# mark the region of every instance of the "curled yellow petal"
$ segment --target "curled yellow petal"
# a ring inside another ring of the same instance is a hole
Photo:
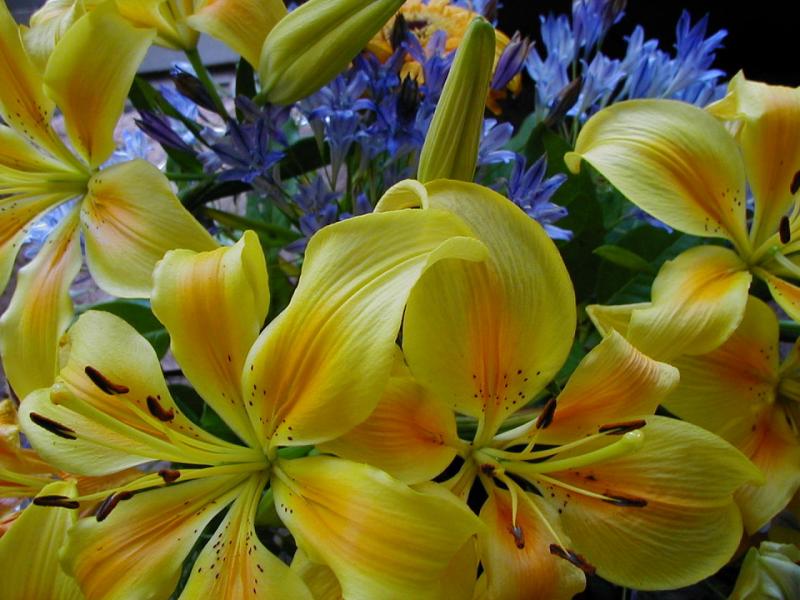
[[[153,311],[170,333],[172,351],[186,376],[204,399],[241,439],[252,446],[259,446],[258,441],[245,409],[241,383],[242,372],[248,351],[258,336],[267,314],[269,299],[266,264],[258,238],[253,232],[247,232],[236,245],[202,253],[180,250],[169,252],[155,270],[152,301]],[[260,401],[248,395],[248,402]]]
[[[483,432],[490,438],[505,417],[519,409],[549,382],[564,362],[570,347],[575,325],[574,292],[564,264],[555,246],[542,229],[509,200],[482,186],[439,179],[427,185],[427,195],[420,199],[433,209],[444,209],[464,219],[490,251],[488,260],[481,263],[442,262],[431,268],[413,290],[406,310],[403,345],[411,371],[420,382],[456,411],[484,419]],[[395,190],[392,201],[408,202]]]
[[[752,277],[745,264],[730,250],[715,246],[699,246],[686,251],[662,267],[652,286],[652,301],[651,306],[633,311],[626,337],[637,348],[649,356],[661,360],[669,360],[684,353],[701,354],[716,348],[731,335],[742,319],[747,301],[749,287]]]
[[[750,247],[745,226],[745,178],[744,164],[735,140],[719,122],[703,110],[682,102],[667,100],[633,100],[612,105],[593,116],[581,129],[574,152],[567,155],[567,163],[574,172],[582,159],[590,163],[633,203],[673,227],[690,234],[708,237],[722,237],[731,240],[741,252],[748,252]]]

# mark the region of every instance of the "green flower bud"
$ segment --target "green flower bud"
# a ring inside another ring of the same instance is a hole
[[[400,7],[405,0],[310,0],[287,15],[269,33],[262,49],[259,69],[262,87],[261,96],[271,103],[280,104],[289,104],[309,95],[327,83],[346,68],[348,64]]]
[[[800,550],[792,544],[780,544],[769,542],[763,542],[758,549],[752,547],[747,553],[734,589],[729,600],[764,600],[769,599],[780,600],[784,598],[797,598],[800,593],[800,567],[798,563],[800,559]]]
[[[452,67],[447,79],[421,153],[418,175],[418,180],[424,183],[439,178],[472,181],[475,171],[482,128],[484,111],[494,64],[496,41],[494,27],[483,18],[477,18],[472,21],[458,50]]]

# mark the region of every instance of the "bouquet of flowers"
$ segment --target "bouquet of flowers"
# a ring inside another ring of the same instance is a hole
[[[800,479],[800,90],[728,76],[713,65],[725,35],[683,13],[671,52],[637,26],[628,33],[624,55],[611,56],[602,43],[616,33],[627,3],[617,0],[573,0],[570,14],[540,17],[541,44],[497,29],[498,2],[473,0],[313,0],[287,6],[280,0],[49,0],[23,26],[0,1],[0,278],[7,293],[0,324],[0,354],[6,382],[0,415],[0,597],[11,600],[213,599],[510,600],[588,598],[797,598],[800,594],[798,494]],[[212,73],[197,50],[201,34],[217,39],[241,57],[235,67]],[[140,74],[143,59],[153,44],[182,52],[186,58],[160,79]]]

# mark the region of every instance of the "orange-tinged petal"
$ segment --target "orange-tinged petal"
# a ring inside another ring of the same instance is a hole
[[[758,531],[790,503],[792,498],[800,489],[800,442],[795,431],[788,425],[784,411],[775,405],[772,410],[765,411],[756,419],[750,437],[741,445],[741,449],[764,474],[766,482],[760,486],[747,485],[742,487],[736,494],[736,499],[741,509],[746,529],[752,535]]]
[[[302,600],[312,600],[311,594],[299,576],[261,544],[254,529],[254,515],[266,482],[265,474],[254,475],[241,487],[234,502],[216,532],[206,544],[193,566],[191,574],[181,595],[181,600],[194,600],[198,598],[212,598],[216,600],[240,600],[266,598],[282,598]]]
[[[437,261],[446,258],[483,259],[485,249],[459,219],[442,211],[405,210],[390,213],[365,215],[332,225],[315,234],[308,246],[299,285],[287,309],[261,334],[248,357],[243,383],[245,392],[261,400],[248,407],[252,420],[272,446],[310,444],[334,439],[367,418],[377,404],[391,372],[396,350],[396,343],[407,295],[424,270]]]
[[[670,365],[652,360],[629,344],[619,333],[612,332],[582,360],[557,398],[557,406],[551,424],[539,433],[538,442],[548,444],[559,444],[569,442],[597,432],[598,426],[620,423],[642,415],[652,414],[662,400],[679,381],[679,371]]]
[[[51,151],[64,148],[49,125],[55,107],[52,100],[45,95],[42,76],[28,55],[23,45],[20,31],[4,1],[0,6],[0,80],[3,84],[0,88],[0,115],[3,121],[32,141]]]
[[[50,474],[53,468],[39,458],[35,451],[28,448],[23,448],[20,442],[19,429],[17,421],[17,412],[12,399],[0,400],[0,469],[19,474]]]
[[[36,217],[42,214],[55,205],[70,198],[61,194],[48,194],[38,195],[19,194],[0,199],[0,263],[0,289],[5,289],[11,274],[20,247],[27,232],[27,228]]]
[[[775,301],[793,320],[800,322],[800,287],[789,282],[776,275],[759,268],[754,272],[766,282]]]
[[[2,595],[5,600],[82,600],[83,596],[76,582],[63,571],[59,562],[58,550],[66,540],[68,530],[76,522],[76,511],[68,509],[31,505],[25,508],[10,528],[0,539],[0,563],[4,568]],[[43,489],[42,495],[55,495],[74,497],[77,491],[74,482],[53,482]]]
[[[483,418],[483,433],[490,438],[505,417],[519,409],[549,382],[562,365],[571,346],[575,325],[574,292],[564,264],[554,244],[540,227],[509,200],[486,188],[470,183],[440,180],[426,185],[428,197],[419,199],[421,204],[446,210],[464,219],[490,251],[488,261],[479,263],[442,262],[431,269],[414,288],[406,311],[403,344],[410,368],[416,378],[456,411]],[[394,191],[392,202],[400,201],[400,196]]]
[[[614,331],[626,336],[633,311],[640,309],[649,308],[652,304],[647,302],[623,305],[587,305],[586,312],[596,329],[604,336],[608,336]]]
[[[730,82],[727,97],[708,107],[710,113],[722,119],[737,122],[736,136],[741,146],[747,170],[748,182],[753,193],[755,211],[750,233],[753,247],[757,248],[764,242],[776,234],[781,218],[786,215],[797,198],[796,180],[800,171],[800,90],[748,81],[740,71]]]
[[[36,389],[53,385],[59,367],[57,353],[59,340],[73,318],[73,306],[69,291],[72,282],[79,270],[82,263],[78,211],[76,207],[48,237],[43,247],[34,259],[19,271],[17,285],[9,307],[0,320],[0,353],[3,359],[3,366],[8,380],[18,397],[23,398]]]
[[[542,489],[545,498],[558,505],[563,528],[571,539],[575,550],[596,567],[599,575],[619,585],[646,590],[683,587],[711,575],[729,561],[739,544],[742,533],[741,515],[733,499],[734,492],[744,483],[762,481],[760,473],[741,453],[718,437],[689,423],[662,417],[648,416],[642,432],[644,441],[637,451],[581,468],[549,474],[552,478],[570,485],[571,489],[554,484]],[[578,488],[604,496],[612,501],[586,495],[573,488]]]
[[[667,361],[682,354],[703,354],[716,348],[731,335],[742,319],[748,296],[748,290],[752,277],[745,264],[729,249],[713,246],[699,246],[686,251],[662,267],[652,286],[652,302],[649,307],[633,311],[626,337],[637,349],[656,359]]]
[[[155,35],[153,31],[134,28],[113,9],[113,3],[106,3],[83,17],[68,30],[53,51],[48,61],[44,79],[48,94],[60,108],[64,116],[67,132],[74,146],[93,168],[102,164],[114,151],[113,133],[137,70]]]
[[[81,520],[70,530],[67,543],[62,552],[62,563],[66,571],[78,581],[88,600],[124,599],[129,600],[168,599],[179,580],[183,562],[209,522],[222,510],[233,501],[242,489],[243,476],[220,476],[179,483],[160,489],[141,493],[119,502],[101,522],[92,516]]]
[[[456,455],[454,444],[457,437],[455,420],[452,410],[434,398],[416,382],[403,362],[400,350],[393,375],[386,387],[380,402],[368,419],[341,437],[320,445],[320,450],[333,453],[350,460],[368,463],[407,483],[416,483],[433,479],[445,469]]]
[[[415,491],[373,467],[333,457],[317,456],[279,462],[275,467],[277,477],[272,480],[279,515],[295,537],[299,547],[314,561],[327,564],[336,575],[341,585],[344,597],[355,600],[378,600],[386,598],[441,598],[443,594],[441,577],[453,557],[479,528],[479,522],[466,506],[453,496],[428,494]]]
[[[678,357],[673,363],[680,371],[680,382],[664,402],[665,407],[677,416],[720,436],[741,449],[752,434],[751,429],[765,406],[773,401],[778,380],[778,322],[773,310],[757,298],[749,297],[745,313],[740,325],[725,343],[708,354]]]
[[[288,14],[283,2],[278,0],[209,0],[193,15],[187,18],[188,24],[193,28],[209,35],[225,43],[249,62],[254,68],[258,69],[263,45],[267,35],[278,22]]]
[[[253,232],[247,232],[236,245],[203,253],[179,250],[169,252],[156,268],[152,300],[153,312],[166,327],[170,335],[172,351],[186,376],[204,399],[247,445],[258,447],[259,443],[244,406],[241,387],[241,376],[248,351],[258,336],[267,314],[269,299],[266,264],[258,238]]]
[[[218,245],[204,229],[179,202],[165,176],[154,166],[142,160],[135,160],[112,166],[95,175],[89,183],[89,189],[83,203],[82,216],[88,264],[93,277],[104,291],[122,297],[149,297],[152,285],[152,272],[156,264],[168,250],[181,248],[197,251],[214,250]]]
[[[681,102],[669,100],[633,100],[612,105],[593,116],[582,128],[577,141],[575,153],[568,154],[566,159],[572,171],[577,171],[581,158],[590,163],[633,203],[676,229],[698,236],[728,238],[743,252],[749,252],[750,248],[745,227],[745,169],[737,144],[722,124],[700,108]]]
[[[486,590],[482,598],[488,600],[567,600],[585,588],[585,576],[583,571],[566,560],[551,553],[550,546],[570,543],[560,526],[557,511],[532,493],[520,500],[514,521],[511,496],[508,491],[492,486],[489,496],[481,510],[480,517],[486,526],[478,536],[479,551],[486,578]],[[559,537],[555,537],[543,519],[553,528]],[[529,505],[534,504],[538,512]]]

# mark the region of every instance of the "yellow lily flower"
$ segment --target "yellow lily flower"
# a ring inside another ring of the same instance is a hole
[[[252,65],[257,68],[264,39],[275,24],[287,14],[286,8],[281,0],[49,0],[31,17],[30,26],[25,32],[25,43],[37,63],[43,69],[51,52],[62,36],[82,16],[106,2],[116,3],[119,13],[135,26],[154,30],[156,34],[154,41],[157,45],[176,50],[195,51],[200,33],[205,33],[227,45]]]
[[[713,574],[731,558],[742,536],[742,518],[732,495],[743,483],[760,481],[760,473],[740,452],[716,436],[689,423],[652,415],[659,403],[679,380],[676,368],[650,359],[613,333],[584,358],[561,393],[530,418],[517,412],[539,395],[563,365],[572,344],[576,319],[573,289],[558,251],[543,230],[508,200],[490,190],[470,183],[438,180],[425,185],[407,180],[388,191],[376,210],[389,211],[410,206],[451,212],[465,220],[490,252],[484,262],[441,261],[426,272],[409,297],[403,328],[404,357],[396,357],[395,374],[374,414],[347,434],[319,446],[350,460],[367,461],[412,484],[436,477],[458,455],[461,468],[444,485],[465,501],[478,481],[487,497],[479,515],[486,527],[477,535],[477,546],[460,554],[460,569],[472,577],[473,590],[460,596],[491,599],[570,598],[585,586],[585,573],[597,573],[615,583],[637,589],[664,589],[684,586]],[[478,429],[470,442],[458,438],[453,412],[475,418]],[[324,575],[301,564],[295,569],[311,583],[325,584]],[[475,585],[479,560],[485,573]],[[511,416],[519,426],[508,429]]]
[[[88,266],[99,286],[108,293],[126,297],[148,297],[153,267],[166,251],[178,247],[200,250],[215,248],[217,244],[181,205],[163,174],[145,161],[135,160],[100,169],[114,150],[113,132],[137,67],[154,35],[151,31],[134,28],[107,5],[81,18],[63,37],[50,58],[44,75],[37,70],[22,43],[19,30],[3,2],[0,7],[0,115],[9,126],[0,126],[0,288],[5,288],[28,226],[48,210],[72,200],[78,199],[49,237],[35,259],[20,271],[17,287],[9,307],[0,322],[0,349],[9,381],[19,398],[38,388],[51,385],[57,371],[57,341],[73,317],[68,289],[81,265],[80,235],[84,236]],[[75,153],[56,135],[49,122],[56,107],[61,110]]]
[[[170,333],[173,354],[198,392],[238,436],[242,444],[226,442],[193,425],[171,398],[152,347],[128,325],[110,314],[87,311],[66,334],[62,346],[65,361],[54,387],[33,393],[22,406],[21,422],[34,448],[53,463],[91,476],[108,473],[149,460],[166,460],[188,466],[146,476],[109,496],[94,519],[81,520],[72,530],[63,555],[66,566],[88,598],[166,598],[173,592],[184,560],[209,522],[227,506],[231,509],[198,558],[181,598],[311,598],[303,580],[260,544],[253,529],[254,513],[268,482],[277,513],[308,557],[331,568],[348,598],[441,598],[441,575],[453,555],[478,530],[479,522],[455,498],[416,491],[371,466],[328,456],[291,457],[280,448],[304,446],[334,439],[367,417],[377,403],[393,364],[396,339],[408,291],[423,271],[444,258],[482,259],[486,251],[459,219],[442,211],[406,211],[353,218],[324,229],[310,240],[298,287],[287,309],[260,334],[269,305],[266,263],[256,235],[249,231],[235,246],[204,253],[170,251],[154,272],[153,310]],[[76,498],[81,504],[103,496],[89,494]]]
[[[575,152],[565,156],[570,169],[578,171],[581,159],[590,163],[632,202],[675,229],[694,235],[728,240],[734,247],[702,246],[691,249],[665,265],[654,282],[651,304],[631,307],[626,337],[647,354],[665,360],[683,353],[703,354],[720,345],[734,330],[743,316],[752,274],[766,281],[776,302],[795,320],[800,320],[800,288],[785,279],[800,279],[797,263],[800,240],[800,90],[747,81],[741,73],[731,81],[727,97],[705,110],[682,103],[664,100],[639,100],[620,103],[600,111],[587,122],[578,137]],[[754,217],[748,231],[745,196],[748,181],[754,197]]]
[[[719,435],[741,450],[766,475],[766,484],[760,487],[746,486],[737,493],[737,501],[742,508],[746,530],[753,535],[784,508],[800,488],[800,348],[796,347],[780,365],[778,321],[773,311],[761,301],[751,297],[740,325],[724,344],[705,355],[680,357],[672,362],[681,372],[680,382],[663,404],[676,415]]]

